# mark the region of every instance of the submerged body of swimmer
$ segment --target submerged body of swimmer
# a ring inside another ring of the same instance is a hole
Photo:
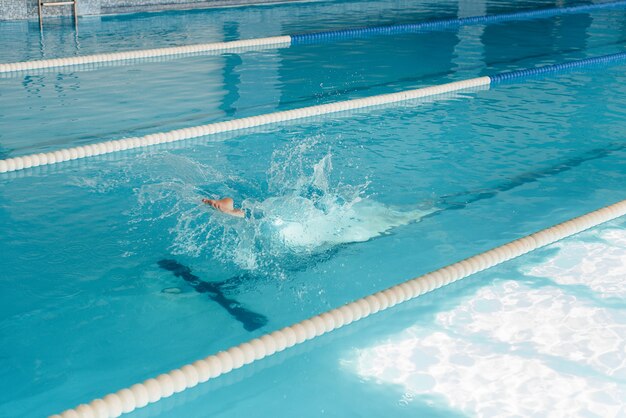
[[[236,217],[244,218],[246,213],[242,210],[234,207],[234,203],[233,199],[229,197],[226,197],[218,200],[204,198],[202,201],[204,203],[210,205],[217,210],[226,214]]]
[[[254,205],[254,210],[235,208],[233,198],[225,197],[220,199],[201,199],[204,203],[227,215],[243,219],[259,219],[257,225],[267,232],[271,239],[288,247],[290,251],[323,251],[334,246],[348,243],[363,242],[382,235],[397,227],[421,220],[426,215],[435,211],[418,209],[406,210],[398,210],[381,203],[365,199],[354,199],[348,203],[332,202],[331,208],[318,208],[315,202],[305,198],[271,197]]]

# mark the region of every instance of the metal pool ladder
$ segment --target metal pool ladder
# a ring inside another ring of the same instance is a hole
[[[38,8],[40,28],[43,29],[43,8],[51,6],[58,6],[73,5],[73,17],[76,28],[78,26],[77,13],[77,4],[78,0],[60,0],[54,1],[38,0]]]

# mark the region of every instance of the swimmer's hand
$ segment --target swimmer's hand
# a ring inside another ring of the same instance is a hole
[[[236,217],[244,218],[246,213],[242,210],[234,207],[234,203],[233,199],[229,197],[226,197],[218,200],[204,198],[202,201],[204,203],[210,205],[217,210],[226,214]]]

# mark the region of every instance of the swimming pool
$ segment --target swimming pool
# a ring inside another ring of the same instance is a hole
[[[0,416],[39,416],[58,412],[506,242],[623,199],[624,65],[612,65],[404,104],[258,128],[0,175],[2,292]],[[131,413],[136,416],[349,415],[443,416],[578,415],[624,416],[625,393],[623,220],[618,220],[426,295],[418,299]],[[626,8],[547,18],[233,54],[189,57],[88,70],[80,68],[0,77],[0,154],[5,158],[396,91],[623,51]],[[5,62],[108,51],[494,13],[549,6],[550,2],[472,3],[382,2],[330,2],[195,12],[160,13],[84,20],[77,39],[68,28],[52,26],[41,41],[26,23],[1,23],[11,46],[0,51]],[[201,197],[230,195],[256,215],[244,222],[217,214],[197,203]],[[168,259],[185,266],[207,285],[192,286]],[[365,229],[354,229],[355,219],[370,221]],[[211,17],[222,25],[202,25]],[[304,225],[306,235],[292,229]]]

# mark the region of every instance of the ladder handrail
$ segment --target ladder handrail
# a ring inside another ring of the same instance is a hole
[[[78,0],[51,0],[53,1],[38,0],[38,12],[39,16],[40,30],[43,30],[43,7],[54,6],[58,6],[73,5],[73,17],[76,28],[78,27],[77,12],[77,6]]]

